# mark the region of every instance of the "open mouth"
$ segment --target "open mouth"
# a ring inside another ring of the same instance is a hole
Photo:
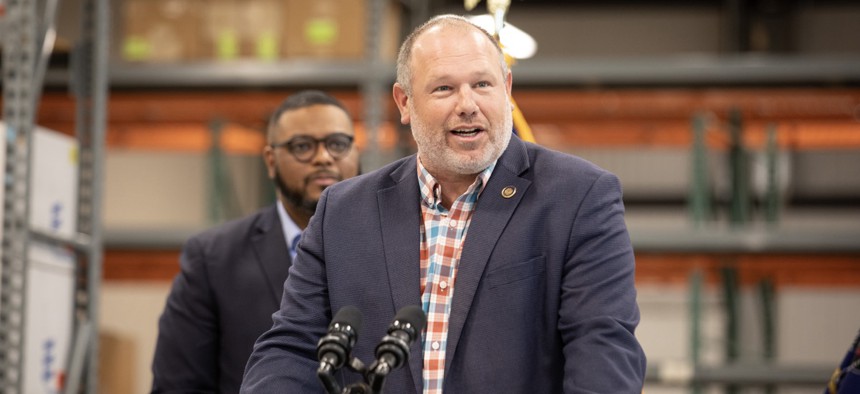
[[[471,137],[476,135],[482,131],[484,130],[480,128],[470,128],[468,129],[457,129],[450,131],[454,134],[458,136],[467,137]]]

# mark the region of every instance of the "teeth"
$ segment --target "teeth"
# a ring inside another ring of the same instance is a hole
[[[474,133],[478,132],[478,129],[476,128],[477,129],[459,130],[453,130],[453,132],[458,133]]]

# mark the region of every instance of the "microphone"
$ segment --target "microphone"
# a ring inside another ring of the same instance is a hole
[[[342,367],[347,361],[351,351],[357,339],[357,334],[361,327],[362,321],[361,313],[355,306],[345,306],[337,312],[329,326],[327,335],[321,338],[317,345],[317,355],[320,362],[320,370],[325,370],[329,373]]]
[[[376,361],[370,368],[370,384],[374,392],[380,392],[384,378],[390,372],[403,366],[408,359],[410,351],[409,347],[420,335],[426,324],[426,316],[422,308],[416,305],[410,305],[398,310],[394,320],[388,330],[388,335],[384,336],[375,350]]]

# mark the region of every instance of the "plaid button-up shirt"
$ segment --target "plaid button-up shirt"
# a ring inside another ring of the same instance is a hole
[[[423,339],[423,394],[441,394],[444,376],[447,336],[448,319],[454,292],[457,268],[471,217],[480,194],[490,177],[495,166],[495,162],[477,176],[475,181],[466,192],[455,200],[449,210],[444,207],[441,200],[441,186],[419,161],[417,167],[421,201],[422,222],[420,228],[420,256],[422,305],[427,317],[427,324]]]

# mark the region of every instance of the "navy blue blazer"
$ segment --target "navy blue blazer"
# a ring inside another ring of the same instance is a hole
[[[446,353],[444,392],[451,393],[641,393],[645,371],[645,355],[633,333],[640,319],[634,284],[634,255],[623,216],[621,188],[616,176],[579,158],[512,138],[479,198],[462,251],[451,308]],[[247,366],[242,387],[242,393],[323,393],[315,372],[318,366],[315,348],[335,312],[347,305],[357,306],[365,319],[352,354],[367,364],[373,361],[374,349],[401,307],[420,304],[419,225],[421,219],[415,155],[394,162],[376,171],[328,187],[299,245],[298,255],[286,281],[280,311],[273,315],[274,327],[259,338]],[[422,381],[422,349],[418,340],[412,346],[408,365],[391,373],[385,381],[385,393],[421,393]],[[360,376],[342,369],[339,374],[343,386],[361,381]],[[515,187],[514,196],[503,197],[502,189]]]
[[[238,393],[245,365],[257,338],[272,326],[271,316],[278,308],[283,286],[291,262],[275,204],[249,216],[221,225],[190,238],[184,246],[180,261],[181,271],[174,280],[164,311],[159,320],[159,332],[152,366],[153,376],[152,393]]]

